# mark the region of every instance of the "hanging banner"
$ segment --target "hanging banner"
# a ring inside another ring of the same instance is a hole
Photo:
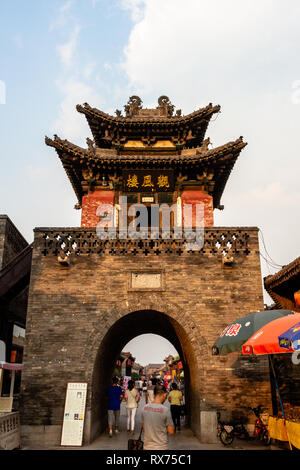
[[[81,446],[82,444],[86,402],[87,390],[87,383],[79,383],[69,382],[67,385],[65,402],[61,442],[61,446]]]

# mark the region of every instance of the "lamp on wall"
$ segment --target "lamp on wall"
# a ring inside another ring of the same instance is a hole
[[[58,256],[58,262],[61,266],[65,266],[69,267],[70,265],[70,256],[66,255],[62,250]]]

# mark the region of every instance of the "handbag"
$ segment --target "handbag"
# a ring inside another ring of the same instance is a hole
[[[180,405],[180,415],[183,416],[187,415],[186,405],[185,404],[181,404],[183,405]]]
[[[143,429],[141,428],[140,434],[138,438],[139,439],[129,439],[128,442],[128,450],[138,451],[143,450],[143,446],[144,444],[142,440],[141,439],[142,431]]]
[[[134,398],[138,409],[139,404],[139,400],[137,400],[135,395],[133,395],[133,393],[129,390],[128,390],[133,398]]]

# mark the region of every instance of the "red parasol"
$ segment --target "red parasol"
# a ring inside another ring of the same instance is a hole
[[[281,347],[279,345],[278,337],[300,321],[300,313],[295,312],[294,315],[289,315],[276,319],[265,325],[261,328],[244,343],[242,347],[242,354],[247,355],[279,354],[280,353],[291,353],[294,351],[290,346],[289,349]]]
[[[279,336],[286,332],[290,328],[296,325],[300,320],[300,313],[295,312],[294,315],[288,315],[284,317],[278,318],[272,321],[261,328],[244,343],[242,347],[242,355],[261,355],[268,354],[270,363],[272,370],[284,419],[284,424],[286,420],[283,405],[281,398],[278,384],[272,359],[272,354],[291,353],[294,351],[289,345],[285,344],[284,348],[279,346]],[[291,451],[292,448],[289,436],[287,431],[290,449]]]

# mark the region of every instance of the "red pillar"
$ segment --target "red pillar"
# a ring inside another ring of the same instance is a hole
[[[196,207],[195,209],[196,204],[203,204],[204,214],[204,227],[210,227],[214,225],[213,212],[213,200],[212,196],[207,193],[203,191],[193,190],[184,190],[181,196],[182,208],[182,213],[183,215],[184,204],[190,204],[193,206],[192,219],[192,226],[196,228]]]
[[[114,205],[114,191],[95,191],[87,195],[83,196],[82,201],[81,227],[96,227],[99,221],[99,215],[97,215],[97,210],[100,204],[110,204]]]

